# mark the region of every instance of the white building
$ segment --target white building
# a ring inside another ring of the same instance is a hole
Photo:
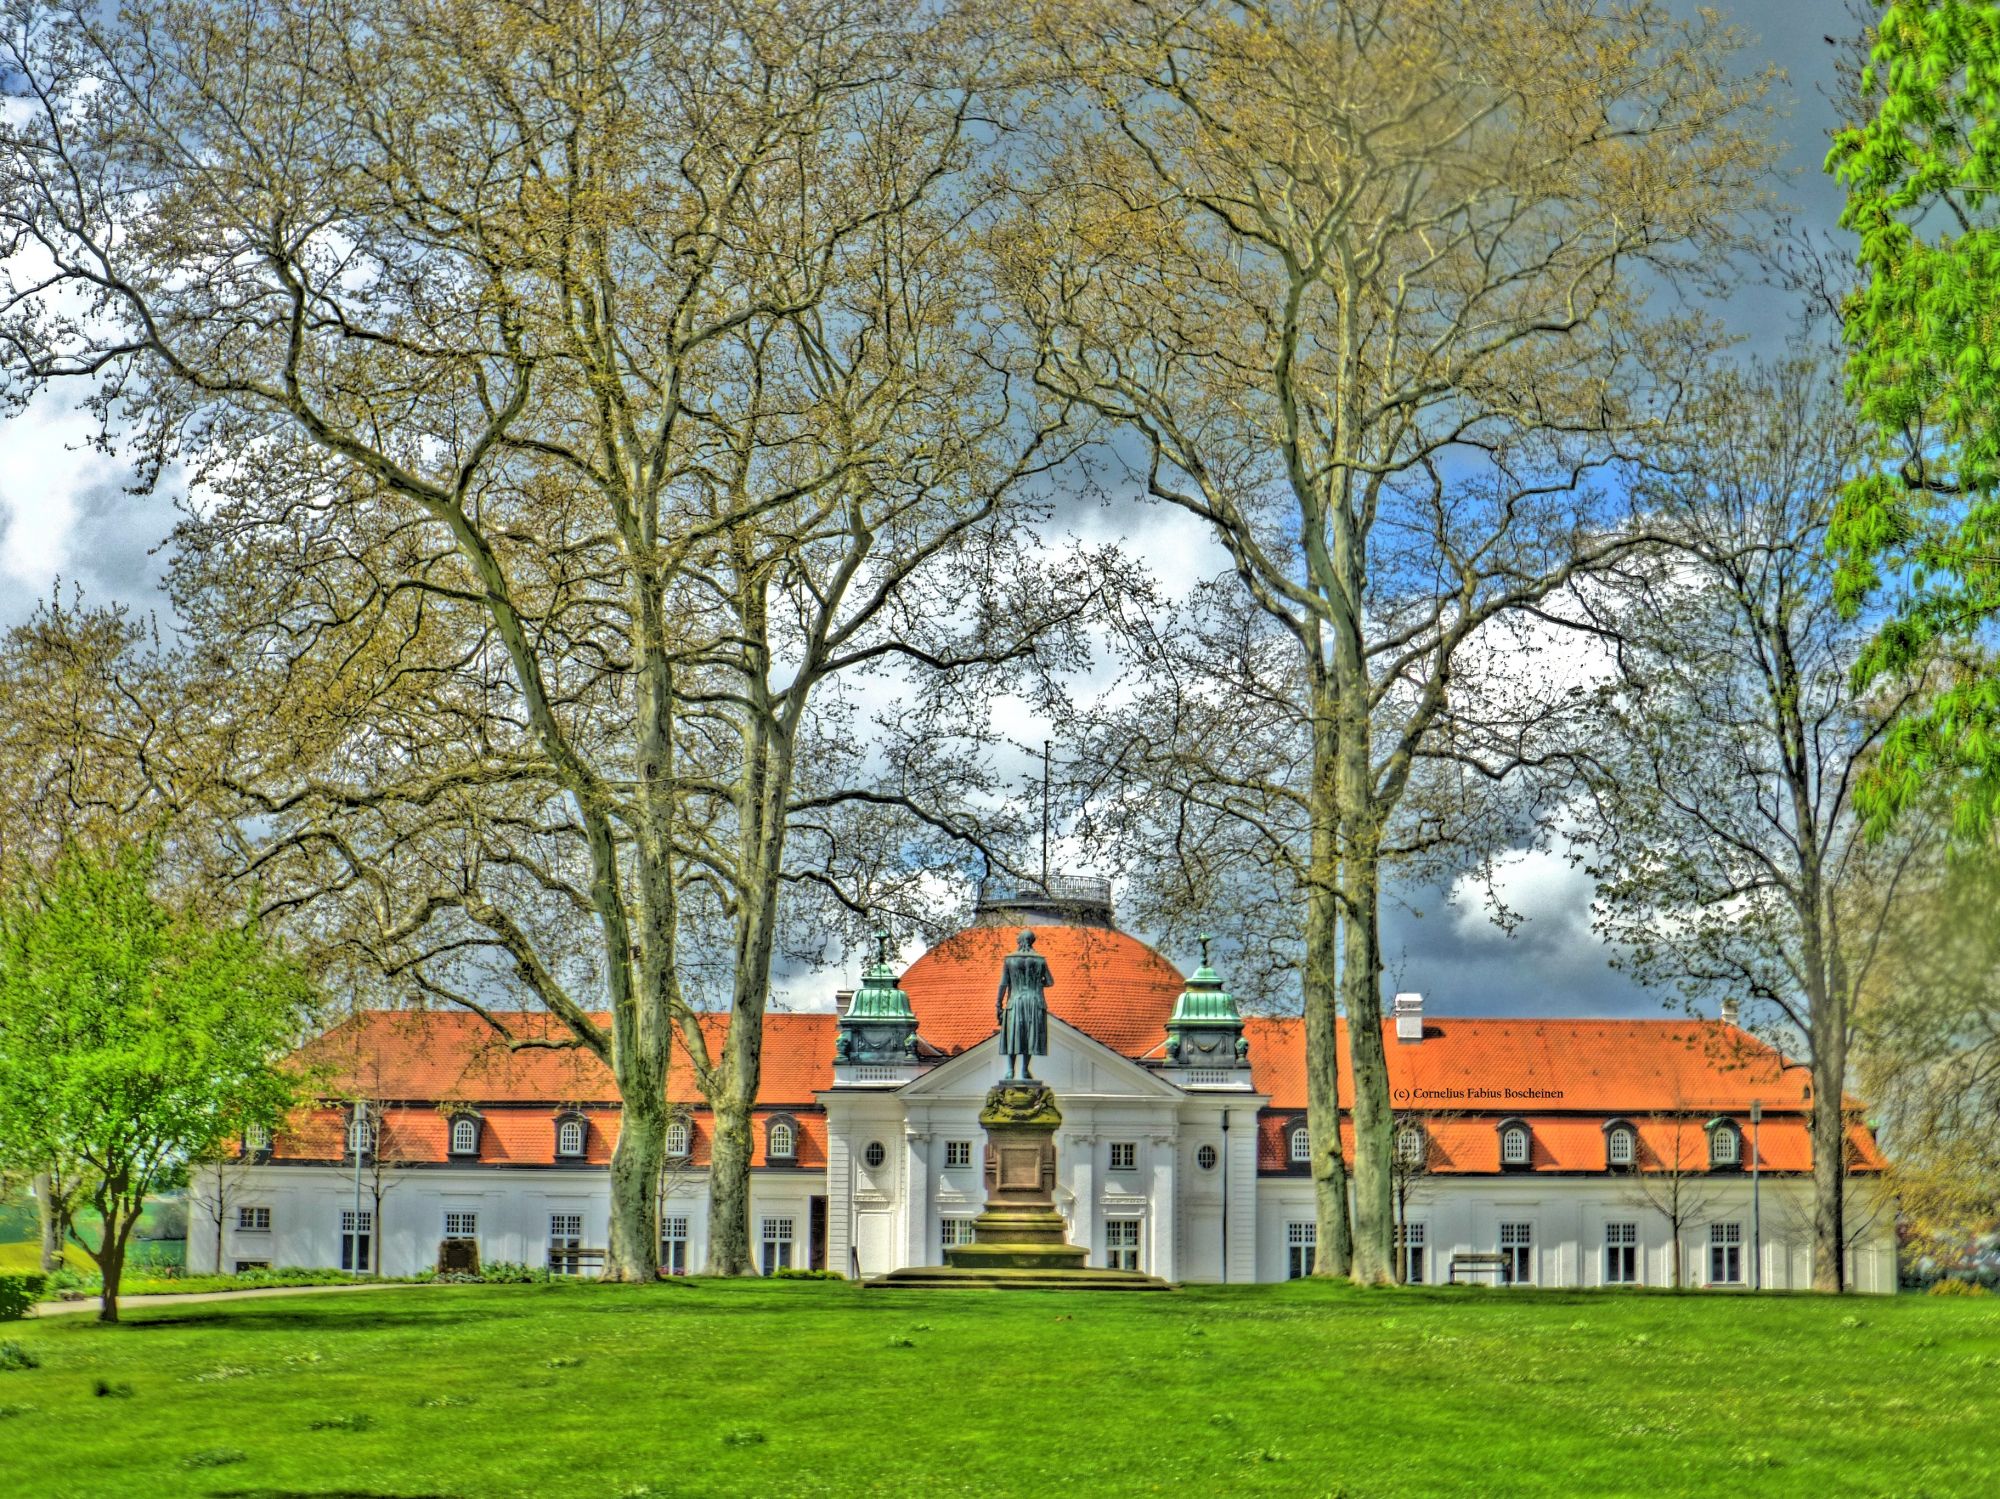
[[[1093,1261],[1181,1281],[1272,1281],[1310,1266],[1314,1216],[1306,1164],[1304,1042],[1298,1020],[1245,1017],[1205,963],[1190,979],[1113,924],[1105,887],[1070,881],[1059,902],[1037,893],[987,900],[973,926],[940,943],[899,977],[880,962],[836,1013],[768,1017],[752,1183],[752,1236],[763,1268],[820,1266],[863,1277],[941,1260],[983,1203],[981,1101],[1004,1069],[993,1022],[1000,961],[1028,922],[1052,968],[1050,1055],[1035,1068],[1058,1092],[1058,1205]],[[1513,1020],[1439,1017],[1404,995],[1385,1026],[1398,1127],[1405,1268],[1413,1282],[1471,1278],[1560,1287],[1673,1283],[1676,1227],[1686,1285],[1806,1287],[1812,1278],[1807,1073],[1732,1024],[1683,1020]],[[196,1198],[222,1206],[221,1265],[356,1265],[400,1275],[438,1264],[448,1240],[473,1239],[481,1257],[590,1273],[608,1237],[607,1165],[620,1117],[608,1074],[585,1051],[509,1050],[472,1014],[368,1012],[332,1029],[303,1055],[333,1079],[327,1099],[198,1184]],[[663,1216],[662,1267],[698,1271],[705,1259],[709,1114],[694,1105],[675,1127]],[[1895,1289],[1893,1217],[1871,1188],[1882,1160],[1859,1123],[1849,1133],[1856,1178],[1849,1273],[1856,1290]],[[191,1269],[212,1268],[217,1238],[197,1207],[188,1247]],[[354,1099],[365,1100],[369,1138],[355,1159]],[[545,1016],[508,1017],[518,1034],[543,1030]],[[691,1080],[677,1067],[671,1096],[694,1100]]]

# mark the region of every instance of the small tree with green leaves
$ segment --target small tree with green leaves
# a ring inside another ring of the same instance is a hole
[[[1870,52],[1846,103],[1851,122],[1835,134],[1826,166],[1847,188],[1843,225],[1854,233],[1860,286],[1847,298],[1848,386],[1872,450],[1848,483],[1829,536],[1840,559],[1841,599],[1851,611],[1883,593],[1894,608],[1856,669],[1863,682],[1908,675],[1942,647],[1982,644],[2000,613],[2000,355],[1995,355],[1994,310],[2000,290],[2000,208],[1993,167],[2000,144],[2000,11],[1973,0],[1905,0],[1885,7],[1865,36]],[[1937,691],[1902,708],[1862,786],[1861,805],[1877,831],[1943,789],[1959,836],[1974,845],[1989,836],[2000,813],[2000,674],[1990,657],[1973,652]]]
[[[249,1123],[275,1127],[292,1098],[292,1081],[275,1065],[299,1036],[312,1005],[309,983],[250,926],[214,926],[159,899],[152,891],[155,851],[148,845],[101,857],[67,851],[46,877],[31,878],[0,894],[0,1149],[14,1164],[74,1181],[101,1219],[95,1242],[73,1225],[70,1234],[98,1264],[102,1278],[101,1320],[114,1321],[127,1244],[149,1194],[177,1183],[190,1161],[207,1155]]]

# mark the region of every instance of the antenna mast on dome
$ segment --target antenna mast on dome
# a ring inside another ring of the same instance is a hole
[[[1042,790],[1041,884],[1044,891],[1048,890],[1049,870],[1050,794],[1051,741],[1045,737],[1044,744]]]

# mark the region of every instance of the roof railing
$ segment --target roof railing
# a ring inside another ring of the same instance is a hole
[[[1112,897],[1111,882],[1107,877],[1067,875],[1052,875],[1041,881],[1012,879],[1003,877],[987,878],[980,885],[980,901],[982,905],[1002,903],[1044,903],[1053,905],[1110,906]]]

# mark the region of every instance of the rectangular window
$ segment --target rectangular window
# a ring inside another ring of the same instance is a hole
[[[447,1211],[444,1215],[444,1237],[448,1239],[475,1239],[477,1235],[477,1213],[468,1211]]]
[[[1136,1219],[1110,1219],[1105,1223],[1106,1245],[1106,1268],[1135,1271],[1139,1269],[1139,1247],[1140,1221]]]
[[[582,1244],[583,1222],[581,1213],[553,1213],[549,1217],[548,1253],[549,1269],[555,1274],[574,1275],[582,1272]]]
[[[341,1244],[340,1269],[358,1273],[370,1270],[373,1224],[373,1210],[342,1210],[340,1214]]]
[[[1608,1223],[1605,1227],[1605,1285],[1630,1285],[1639,1283],[1637,1254],[1638,1234],[1636,1223]]]
[[[1710,1234],[1710,1264],[1709,1279],[1711,1284],[1741,1284],[1743,1279],[1742,1246],[1742,1225],[1735,1222],[1711,1223]]]
[[[234,1272],[240,1274],[248,1271],[269,1269],[271,1263],[267,1260],[255,1260],[239,1259],[234,1261]]]
[[[973,1220],[967,1217],[946,1217],[941,1219],[941,1248],[947,1250],[953,1247],[972,1244],[975,1240]]]
[[[1287,1225],[1288,1279],[1302,1278],[1313,1273],[1316,1260],[1316,1222],[1292,1222]]]
[[[1524,1223],[1504,1223],[1499,1226],[1500,1252],[1503,1256],[1502,1275],[1503,1284],[1533,1284],[1532,1261],[1532,1225]]]
[[[689,1219],[683,1215],[674,1215],[661,1218],[661,1245],[660,1268],[672,1275],[686,1275],[688,1271]]]
[[[766,1218],[762,1220],[762,1274],[769,1276],[781,1269],[790,1269],[793,1263],[794,1219],[788,1218]]]
[[[239,1231],[252,1232],[268,1232],[271,1228],[271,1209],[267,1206],[239,1206],[237,1218],[237,1227]]]
[[[946,1158],[945,1163],[947,1167],[965,1167],[971,1165],[972,1142],[968,1140],[951,1140],[946,1142]]]
[[[1113,1142],[1110,1146],[1109,1168],[1115,1171],[1129,1171],[1136,1170],[1136,1142]]]
[[[1426,1284],[1426,1225],[1418,1222],[1398,1225],[1396,1232],[1398,1268],[1403,1283],[1417,1285]]]

